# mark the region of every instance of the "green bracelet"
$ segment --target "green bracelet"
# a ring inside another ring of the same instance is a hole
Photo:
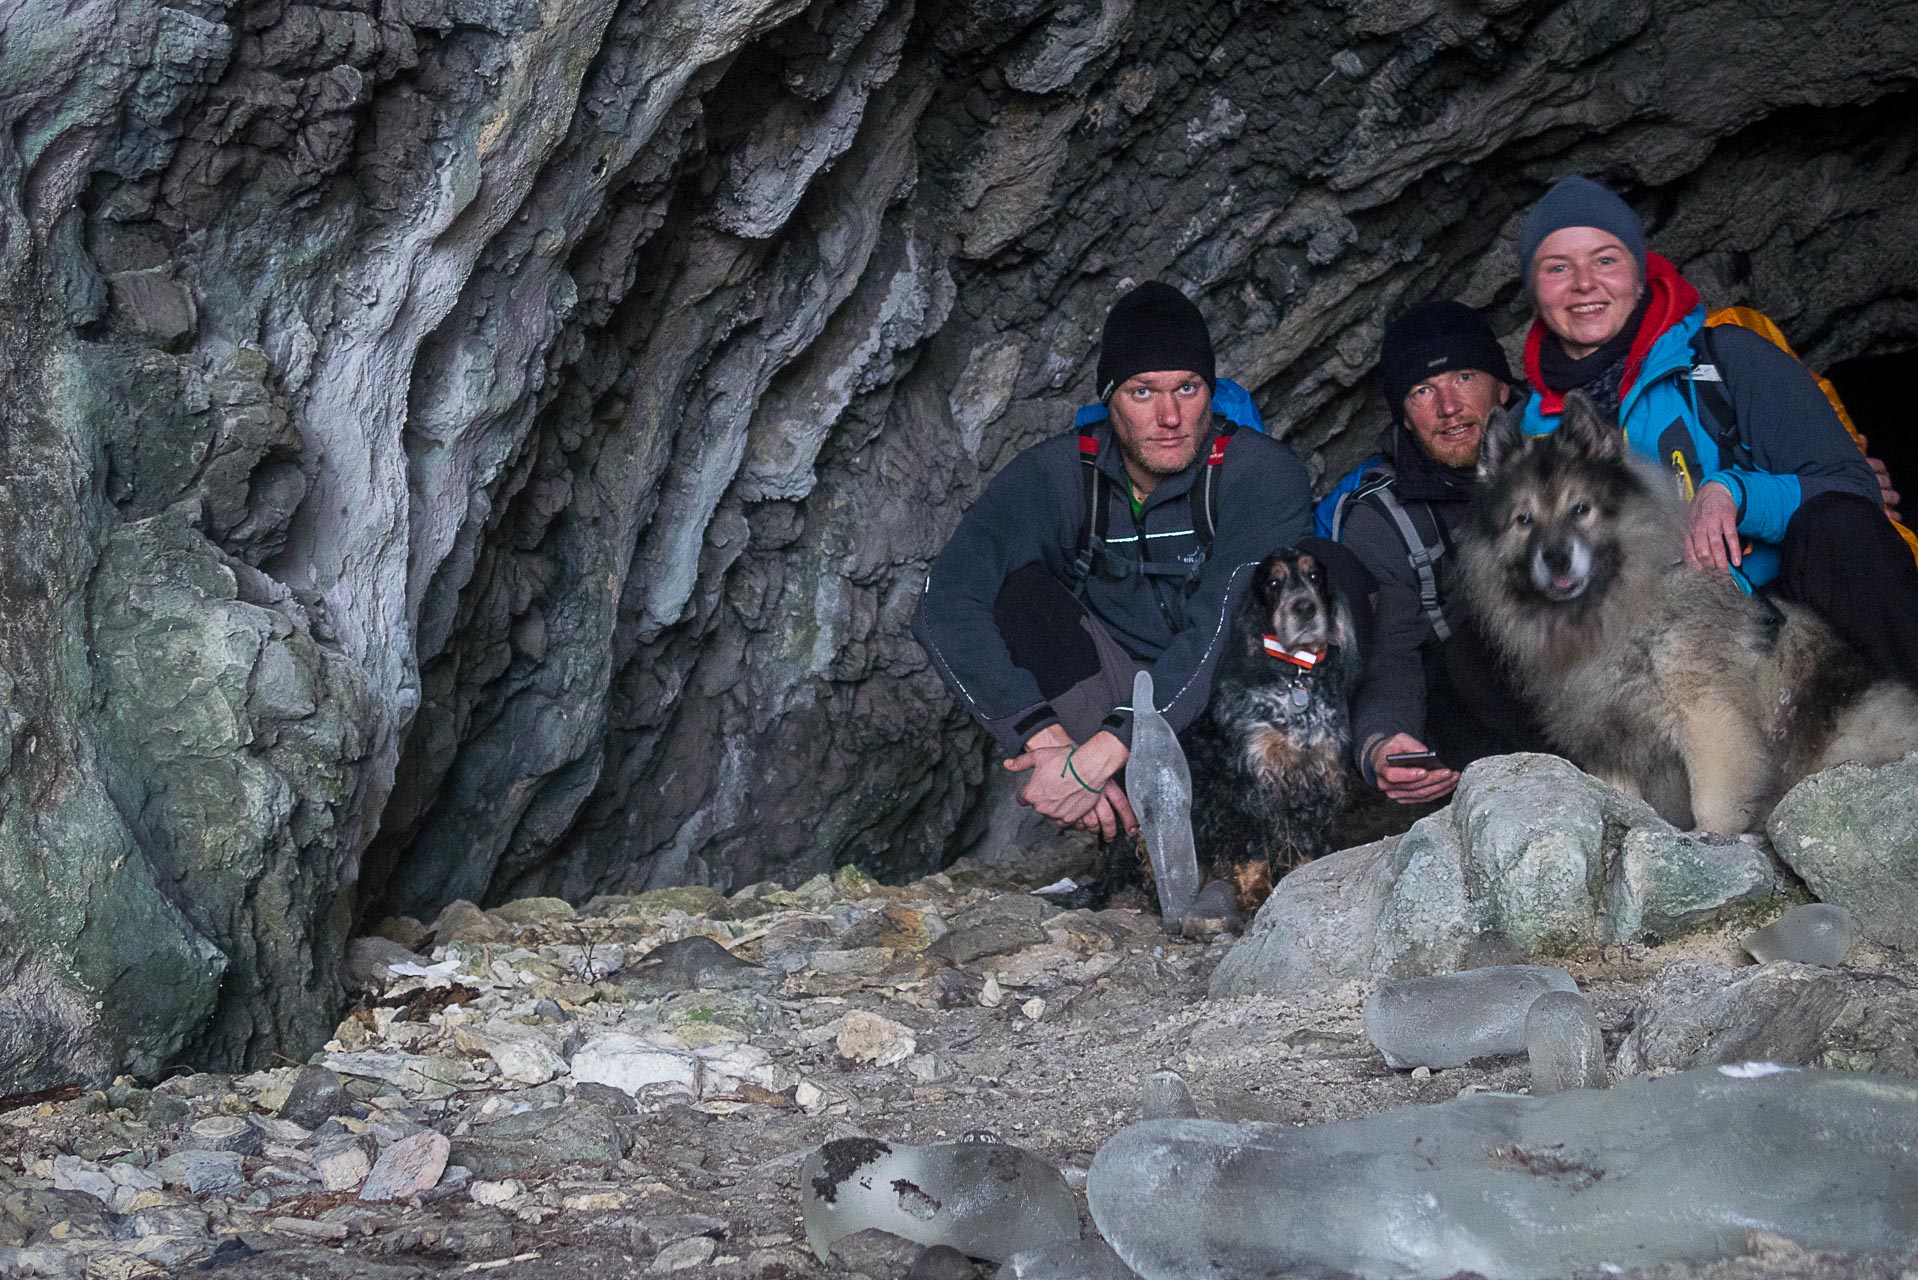
[[[1068,770],[1073,778],[1084,790],[1094,794],[1102,794],[1101,789],[1090,786],[1078,774],[1072,762],[1073,756],[1076,752],[1076,745],[1067,755],[1064,766],[1061,771],[1061,777],[1065,777]]]

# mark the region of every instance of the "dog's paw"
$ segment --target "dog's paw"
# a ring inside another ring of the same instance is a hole
[[[1185,938],[1207,942],[1222,936],[1239,934],[1243,929],[1243,919],[1237,907],[1231,884],[1222,880],[1213,880],[1202,887],[1192,906],[1179,922],[1178,932]]]

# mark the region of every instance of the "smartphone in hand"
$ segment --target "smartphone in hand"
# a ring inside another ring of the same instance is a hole
[[[1428,769],[1441,769],[1446,767],[1436,753],[1428,750],[1391,753],[1386,754],[1385,761],[1389,766]]]

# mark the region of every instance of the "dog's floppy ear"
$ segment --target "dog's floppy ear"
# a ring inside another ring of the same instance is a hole
[[[1484,429],[1479,453],[1477,473],[1481,482],[1489,480],[1515,456],[1524,443],[1519,411],[1511,408],[1502,408],[1495,411],[1488,420]]]
[[[1623,435],[1616,423],[1601,412],[1588,396],[1575,390],[1567,394],[1557,434],[1586,456],[1598,460],[1616,460],[1622,458],[1624,449]]]

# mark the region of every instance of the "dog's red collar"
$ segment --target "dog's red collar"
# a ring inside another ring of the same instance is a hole
[[[1307,670],[1313,669],[1324,657],[1323,650],[1315,652],[1310,650],[1288,651],[1274,635],[1266,634],[1261,637],[1265,652],[1272,657]]]

